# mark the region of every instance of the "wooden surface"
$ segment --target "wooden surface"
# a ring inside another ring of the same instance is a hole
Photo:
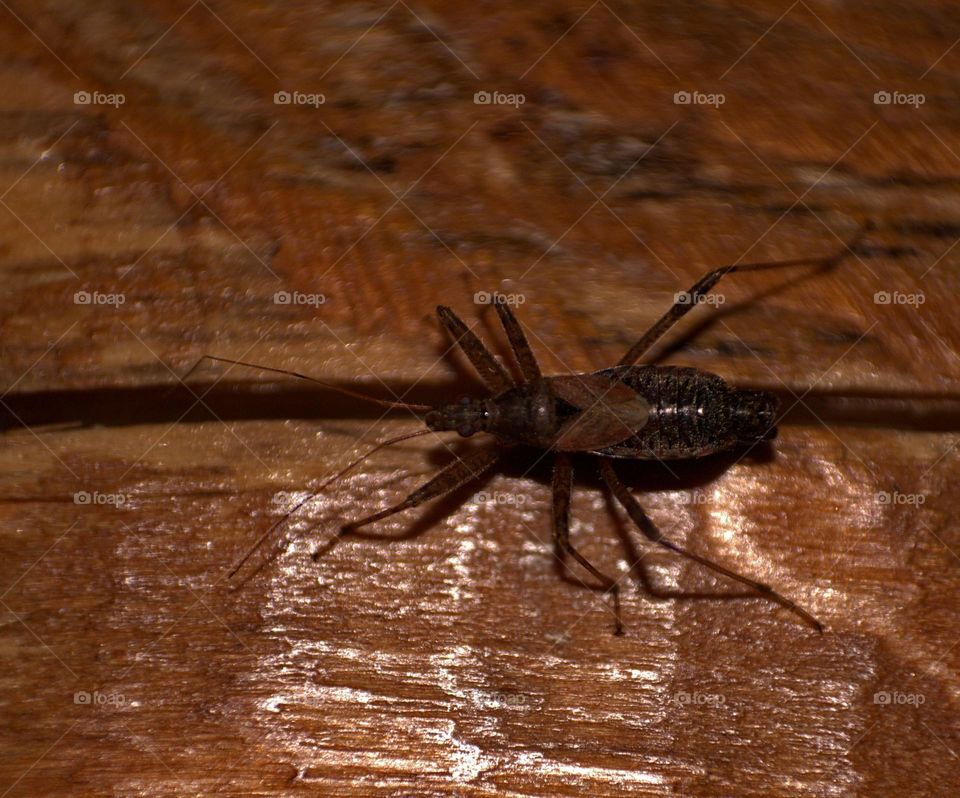
[[[0,6],[0,238],[4,442],[0,450],[0,583],[3,654],[0,795],[438,795],[933,796],[953,794],[960,775],[957,474],[959,417],[960,105],[957,101],[960,26],[950,4],[702,3],[412,4],[9,2]],[[315,564],[309,556],[344,521],[381,508],[413,488],[464,444],[422,438],[383,452],[299,513],[270,560],[236,590],[224,580],[229,565],[283,511],[375,439],[417,428],[415,419],[251,372],[212,366],[195,375],[200,405],[176,380],[201,353],[241,357],[432,402],[481,390],[438,329],[432,308],[449,303],[503,352],[490,308],[473,302],[477,290],[521,296],[518,313],[548,374],[609,366],[702,271],[725,262],[831,255],[871,219],[867,243],[833,271],[740,275],[720,287],[724,305],[696,309],[662,359],[710,369],[742,385],[777,390],[791,413],[766,456],[628,471],[635,494],[673,540],[774,585],[828,625],[822,637],[759,598],[716,598],[736,589],[692,565],[646,548],[601,491],[590,463],[579,463],[573,537],[595,564],[624,576],[626,636],[616,639],[604,597],[564,580],[550,546],[547,462],[516,458],[471,490],[380,525],[394,540],[348,538]],[[119,107],[74,103],[75,91],[123,93]],[[324,94],[323,105],[276,105],[275,91]],[[875,91],[923,94],[923,105],[875,104]],[[525,95],[520,106],[475,104],[477,91]],[[674,103],[676,91],[725,95],[721,106]],[[323,296],[323,304],[277,304],[276,291]],[[919,302],[877,304],[876,291]]]

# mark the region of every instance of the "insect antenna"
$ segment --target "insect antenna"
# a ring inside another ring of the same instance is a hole
[[[332,391],[393,409],[402,408],[417,412],[429,411],[432,406],[405,402],[398,400],[386,400],[371,396],[362,392],[340,386],[291,370],[276,368],[250,362],[209,355],[203,355],[197,361],[184,375],[180,380],[183,384],[204,360],[208,360],[257,369],[291,376],[317,384]]]
[[[424,429],[395,437],[379,442],[362,455],[358,457],[338,472],[327,479],[315,490],[289,510],[265,531],[260,536],[247,550],[226,575],[228,579],[232,579],[248,560],[253,553],[258,550],[271,534],[276,529],[294,514],[298,510],[321,493],[326,488],[344,476],[351,470],[360,464],[379,450],[396,443],[431,433],[434,430]]]

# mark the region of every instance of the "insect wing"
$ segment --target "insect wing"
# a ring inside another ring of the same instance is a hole
[[[624,383],[594,374],[554,378],[550,385],[556,396],[583,411],[562,425],[553,447],[562,451],[589,451],[614,445],[630,438],[647,423],[650,413],[650,407],[646,400]]]

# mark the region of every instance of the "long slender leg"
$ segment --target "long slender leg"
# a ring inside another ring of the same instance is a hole
[[[707,273],[691,286],[660,319],[655,322],[618,362],[618,366],[632,365],[655,343],[688,312],[699,303],[701,298],[725,275],[736,272],[756,271],[788,266],[821,263],[825,266],[837,264],[848,251],[852,251],[860,242],[869,226],[864,225],[842,251],[824,258],[807,258],[790,260],[729,265],[715,269]]]
[[[819,632],[823,631],[823,625],[806,611],[768,586],[732,571],[699,555],[693,553],[666,539],[649,518],[623,482],[619,478],[609,460],[601,459],[600,463],[602,477],[620,503],[643,534],[651,541],[669,550],[686,557],[712,570],[757,590],[762,595],[778,603],[797,614]]]
[[[448,493],[478,477],[496,462],[503,450],[499,448],[489,448],[474,451],[446,466],[427,482],[396,505],[353,522],[349,522],[341,527],[341,534],[345,534],[354,529],[364,526]]]
[[[481,341],[450,308],[441,305],[436,308],[439,319],[474,367],[485,384],[496,394],[515,386],[511,376],[489,351]]]
[[[495,307],[525,381],[534,381],[540,379],[542,375],[539,366],[519,323],[512,311],[506,303],[496,302]]]
[[[615,619],[615,635],[624,634],[621,618],[619,587],[617,581],[598,570],[569,542],[569,511],[573,478],[573,472],[570,457],[566,453],[558,452],[555,457],[552,485],[553,501],[552,516],[554,541],[566,565],[565,555],[570,554],[603,585],[605,591],[611,594],[613,598]]]

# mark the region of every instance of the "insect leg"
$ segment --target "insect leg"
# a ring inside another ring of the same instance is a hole
[[[474,367],[484,382],[496,395],[514,386],[513,379],[502,365],[494,357],[480,340],[450,308],[441,305],[436,308],[439,319]]]
[[[341,535],[348,533],[352,530],[364,526],[448,493],[478,477],[496,462],[502,451],[499,447],[475,450],[444,467],[427,482],[396,505],[363,518],[343,525],[340,531]]]
[[[821,263],[825,266],[835,265],[842,260],[848,251],[852,251],[860,242],[869,226],[865,225],[857,234],[839,253],[823,258],[806,258],[790,260],[727,265],[713,270],[704,275],[686,292],[677,298],[674,304],[661,318],[657,320],[620,360],[617,365],[622,366],[632,365],[675,324],[687,313],[700,302],[701,298],[725,275],[735,272],[755,271],[790,266]]]
[[[495,307],[525,381],[532,381],[539,380],[542,376],[539,366],[520,325],[512,311],[506,303],[496,302]]]
[[[604,590],[612,595],[614,604],[615,626],[615,634],[621,636],[624,632],[621,618],[619,588],[617,581],[598,570],[569,542],[569,511],[573,478],[572,464],[569,455],[558,451],[555,460],[552,483],[553,500],[552,513],[554,542],[570,572],[573,573],[566,561],[565,555],[570,554],[604,586]]]
[[[344,476],[351,470],[378,451],[394,444],[430,433],[430,430],[420,430],[410,433],[393,437],[378,443],[361,456],[356,458],[338,472],[324,481],[318,488],[296,504],[266,530],[260,536],[235,564],[227,574],[228,579],[233,578],[257,549],[262,545],[273,532],[302,507],[314,499],[326,488]]]
[[[612,464],[606,459],[601,459],[600,464],[602,477],[617,499],[640,530],[649,540],[669,550],[695,561],[714,571],[744,584],[758,591],[761,595],[778,603],[795,613],[820,632],[824,631],[822,624],[809,613],[790,600],[776,592],[769,586],[741,575],[703,557],[688,551],[664,538],[662,534],[648,517],[640,505],[617,475]]]

